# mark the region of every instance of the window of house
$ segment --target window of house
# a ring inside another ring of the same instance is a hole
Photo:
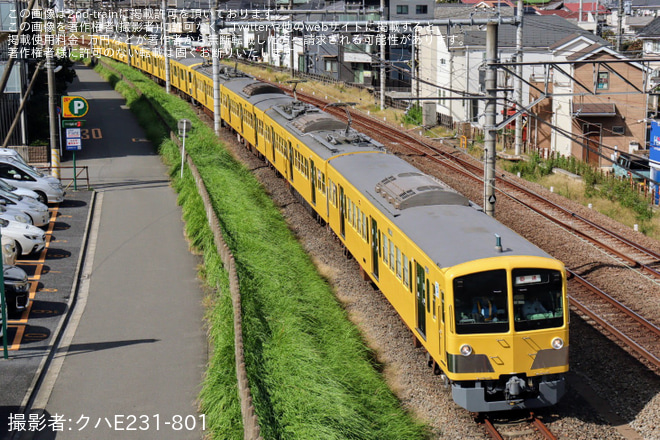
[[[426,5],[416,5],[416,14],[427,14],[428,12],[428,6]]]
[[[326,60],[325,63],[325,70],[328,72],[336,73],[337,71],[337,61],[335,60]]]
[[[614,126],[612,127],[612,131],[615,135],[616,134],[622,135],[625,134],[625,128],[622,126]]]
[[[396,9],[396,13],[402,15],[407,15],[408,13],[408,5],[397,5]]]
[[[600,90],[608,90],[609,88],[609,72],[599,72],[598,74],[597,89]]]

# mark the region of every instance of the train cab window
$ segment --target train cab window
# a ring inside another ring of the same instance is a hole
[[[509,328],[507,304],[508,291],[507,286],[507,272],[503,269],[475,273],[455,278],[453,282],[456,332],[458,334],[497,333],[507,332]]]
[[[516,331],[521,331],[560,327],[563,325],[563,280],[560,272],[546,269],[516,269],[512,271],[513,281],[514,327]]]

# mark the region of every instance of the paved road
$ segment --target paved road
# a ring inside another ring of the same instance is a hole
[[[206,340],[202,320],[202,292],[196,277],[197,260],[188,250],[175,193],[170,187],[165,167],[120,97],[92,70],[80,66],[77,70],[78,78],[69,89],[69,94],[82,96],[89,101],[89,112],[86,116],[89,139],[83,140],[83,151],[76,153],[76,165],[88,167],[91,185],[97,192],[90,233],[86,266],[81,269],[81,281],[78,300],[59,349],[35,398],[32,413],[48,426],[40,433],[30,432],[20,438],[49,439],[200,439],[203,434],[200,429],[202,418],[196,411],[196,399],[207,358]],[[71,152],[62,157],[62,165],[71,165]]]

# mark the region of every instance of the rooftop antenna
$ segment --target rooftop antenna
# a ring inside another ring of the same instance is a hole
[[[292,79],[285,82],[288,83],[293,84],[293,90],[292,88],[293,95],[295,100],[298,101],[297,97],[296,90],[298,83],[307,82],[305,79]]]
[[[344,107],[347,117],[347,125],[345,133],[346,136],[348,136],[350,128],[352,121],[350,113],[348,109],[348,107],[356,106],[358,104],[354,102],[338,102],[336,103],[331,103],[324,106],[324,109],[328,107]]]

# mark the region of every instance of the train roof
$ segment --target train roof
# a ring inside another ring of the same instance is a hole
[[[203,64],[205,60],[202,58],[193,58],[185,56],[186,57],[174,57],[170,60],[175,61],[185,66],[191,66]]]
[[[316,153],[320,157],[325,160],[338,155],[360,152],[385,152],[383,145],[363,134],[347,126],[346,122],[341,121],[333,116],[311,105],[291,98],[289,102],[265,102],[261,104],[268,115],[281,126],[285,128],[293,137]],[[266,110],[265,104],[275,104]]]
[[[390,221],[414,242],[440,267],[444,268],[479,259],[503,256],[550,256],[542,250],[486,214],[476,209],[467,199],[442,183],[425,174],[406,162],[391,154],[365,154],[336,157],[330,161],[330,166],[334,168],[387,216]],[[495,250],[496,234],[501,237],[502,251]]]

